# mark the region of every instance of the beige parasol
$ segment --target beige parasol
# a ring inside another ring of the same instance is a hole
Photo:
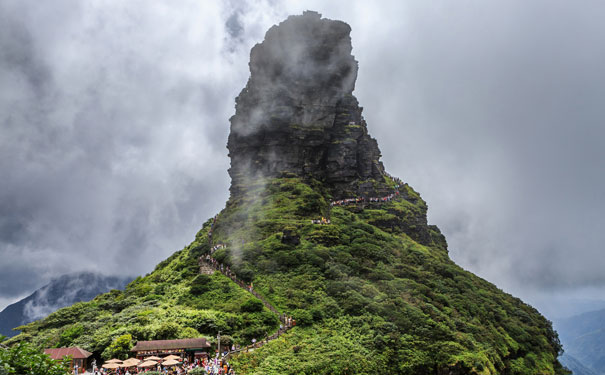
[[[111,359],[105,362],[106,363],[122,363],[122,360],[121,360],[114,358],[115,359]]]
[[[146,361],[160,361],[162,358],[155,356],[151,356],[144,359]]]
[[[103,368],[110,369],[116,369],[120,367],[120,365],[115,363],[106,363],[102,365]]]
[[[136,366],[139,367],[151,367],[157,365],[157,362],[155,361],[146,361]]]
[[[166,357],[165,356],[164,360],[169,360],[171,359],[180,361],[182,360],[180,356],[172,355],[170,355]]]
[[[122,367],[133,367],[137,365],[141,362],[139,359],[134,358],[130,358],[125,360],[124,360],[122,364]]]
[[[174,359],[169,359],[165,361],[162,364],[166,366],[172,366],[180,364],[180,362]]]

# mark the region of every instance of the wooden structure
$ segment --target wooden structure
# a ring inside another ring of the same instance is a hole
[[[153,355],[161,357],[164,357],[168,355],[176,355],[191,362],[196,358],[200,358],[206,354],[206,350],[211,346],[205,338],[196,338],[192,339],[159,340],[147,341],[138,341],[131,351],[136,353],[135,356],[139,359]]]
[[[70,371],[72,371],[77,367],[79,373],[83,373],[89,365],[88,360],[92,353],[82,349],[78,347],[69,347],[65,348],[55,348],[45,349],[44,353],[49,355],[53,360],[61,360],[65,357],[71,357],[70,367]]]

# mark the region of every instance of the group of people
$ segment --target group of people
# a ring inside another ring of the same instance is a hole
[[[100,375],[110,374],[121,375],[139,375],[154,371],[169,375],[185,375],[195,368],[203,368],[205,374],[212,375],[235,375],[234,371],[226,360],[222,358],[218,358],[218,353],[215,358],[211,359],[206,358],[200,359],[196,359],[191,363],[185,358],[182,364],[175,366],[164,366],[160,363],[155,367],[140,369],[136,367],[128,368],[119,368],[114,370],[100,369],[93,369],[93,375]]]
[[[202,367],[206,373],[210,375],[231,375],[235,374],[229,363],[223,358],[218,358],[218,353],[216,358],[210,359],[205,358],[202,360],[196,360],[196,363],[190,366],[187,370]]]
[[[344,206],[352,204],[357,204],[367,202],[372,202],[370,203],[379,202],[389,202],[399,195],[399,189],[400,185],[399,184],[395,186],[395,191],[387,196],[381,197],[363,197],[347,198],[339,200],[335,200],[330,202],[330,206]]]
[[[211,254],[213,254],[216,250],[224,248],[226,248],[226,246],[227,245],[221,243],[214,245],[211,249]]]
[[[213,222],[211,224],[210,229],[208,233],[209,240],[210,244],[212,242],[212,238],[213,230],[217,220],[218,216],[218,214],[213,217]]]
[[[322,219],[313,219],[311,220],[312,224],[314,224],[327,225],[331,223],[330,219],[328,219],[324,217],[320,218]]]
[[[222,273],[223,273],[228,277],[237,282],[237,278],[235,274],[231,270],[228,265],[226,266],[219,262],[209,254],[208,253],[205,257],[205,259],[206,263],[210,264],[214,269],[218,270]]]

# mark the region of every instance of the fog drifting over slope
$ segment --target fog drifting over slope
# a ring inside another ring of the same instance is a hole
[[[249,51],[270,26],[310,8],[329,18],[343,20],[352,26],[353,53],[360,64],[355,94],[363,107],[370,133],[378,140],[386,169],[412,185],[428,201],[430,222],[439,226],[449,240],[451,257],[460,265],[539,306],[573,295],[601,299],[605,278],[600,248],[603,242],[604,178],[600,161],[605,160],[603,118],[605,25],[600,21],[603,3],[586,1],[581,5],[560,1],[477,3],[381,2],[379,6],[363,2],[306,2],[304,7],[293,1],[219,2],[103,2],[55,1],[51,3],[3,0],[0,6],[0,172],[4,179],[0,187],[0,308],[46,283],[52,276],[89,269],[122,276],[149,273],[154,265],[191,241],[203,222],[223,207],[229,187],[226,141],[235,98],[248,78]]]

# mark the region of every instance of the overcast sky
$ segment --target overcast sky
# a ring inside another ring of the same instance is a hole
[[[150,272],[157,263],[190,242],[204,221],[225,206],[229,183],[226,143],[235,97],[247,82],[250,47],[261,41],[267,28],[308,8],[352,25],[353,52],[360,66],[355,94],[363,107],[370,133],[377,138],[387,170],[412,185],[429,204],[429,219],[447,235],[451,256],[458,264],[554,315],[557,303],[572,298],[605,299],[605,257],[601,256],[605,235],[605,172],[605,25],[602,21],[605,3],[594,1],[382,1],[377,4],[358,1],[234,1],[41,1],[0,0],[0,308],[34,291],[55,276],[81,270],[96,270],[107,274],[136,275]]]

